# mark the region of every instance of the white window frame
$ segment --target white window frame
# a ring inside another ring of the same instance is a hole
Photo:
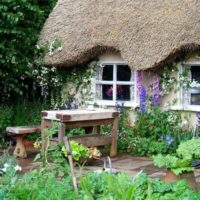
[[[184,92],[182,87],[181,87],[177,95],[178,99],[178,105],[176,106],[172,106],[172,109],[175,110],[182,110],[189,111],[200,112],[200,105],[194,105],[188,104],[185,102],[184,101],[184,96],[183,98]],[[181,75],[185,67],[186,66],[200,66],[200,61],[188,61],[190,62],[186,62],[181,65],[180,63],[178,66],[178,71],[177,76],[179,77],[177,77],[179,80],[180,73]]]
[[[104,61],[106,62],[101,62],[101,65],[113,65],[113,72],[114,76],[113,77],[113,81],[100,81],[96,80],[96,77],[93,78],[93,94],[96,94],[96,85],[99,84],[108,84],[113,85],[113,100],[103,100],[93,99],[95,100],[91,103],[96,103],[97,105],[104,106],[115,106],[117,101],[121,106],[122,102],[124,106],[127,107],[135,107],[139,105],[136,105],[137,92],[136,87],[137,82],[136,81],[136,71],[130,68],[131,72],[131,76],[135,77],[134,78],[134,81],[117,81],[117,74],[116,69],[117,71],[117,65],[124,65],[128,66],[127,63],[120,61]],[[133,92],[134,94],[133,100],[128,101],[124,101],[116,100],[116,91],[117,93],[116,86],[118,84],[123,85],[127,85],[134,86]],[[96,98],[95,96],[94,98]]]

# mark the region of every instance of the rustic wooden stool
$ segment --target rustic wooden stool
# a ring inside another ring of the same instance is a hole
[[[16,127],[8,127],[7,126],[6,131],[9,136],[16,136],[16,146],[13,154],[17,157],[24,158],[28,157],[27,156],[27,155],[24,143],[24,137],[29,134],[32,134],[37,132],[41,132],[41,126],[20,126]]]

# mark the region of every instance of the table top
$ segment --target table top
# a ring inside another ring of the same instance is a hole
[[[117,111],[109,109],[104,109],[96,108],[94,109],[84,109],[66,110],[58,110],[42,111],[42,117],[45,119],[60,121],[64,122],[71,121],[77,121],[92,120],[105,119],[109,119],[117,117],[120,114]]]

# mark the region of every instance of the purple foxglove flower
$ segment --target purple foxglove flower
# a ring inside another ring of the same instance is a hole
[[[146,109],[146,97],[147,97],[145,88],[146,87],[142,86],[140,92],[140,110],[144,112]]]

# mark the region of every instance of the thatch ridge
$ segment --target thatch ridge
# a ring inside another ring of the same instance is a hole
[[[110,51],[119,52],[124,60],[132,67],[138,69],[146,69],[161,66],[167,64],[173,60],[189,52],[200,50],[200,0],[194,0],[129,0],[78,0],[74,1],[68,0],[58,0],[57,4],[47,20],[41,33],[41,37],[40,42],[44,43],[49,40],[53,40],[59,37],[62,41],[62,51],[58,52],[51,56],[46,55],[45,60],[46,64],[50,65],[67,66],[84,63],[92,59],[105,52]]]

